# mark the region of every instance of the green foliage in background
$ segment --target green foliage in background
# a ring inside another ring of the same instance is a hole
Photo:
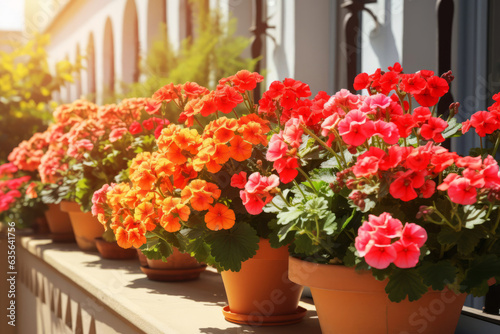
[[[68,81],[73,82],[72,74],[80,65],[73,65],[67,61],[57,62],[54,75],[50,73],[47,58],[47,53],[45,49],[49,42],[49,37],[45,35],[38,35],[25,44],[10,42],[13,52],[0,51],[0,163],[5,162],[9,153],[23,140],[28,139],[33,133],[45,130],[47,121],[51,118],[55,103],[51,101],[52,92],[57,90]]]
[[[170,83],[182,84],[188,81],[195,82],[210,89],[214,89],[218,83],[217,79],[232,75],[240,70],[245,69],[252,71],[259,59],[242,58],[242,53],[251,44],[251,39],[241,36],[235,36],[237,23],[236,18],[224,18],[217,10],[209,9],[204,0],[191,0],[190,2],[193,13],[194,32],[192,36],[183,40],[179,50],[174,50],[168,39],[168,35],[165,25],[160,28],[159,39],[153,43],[141,67],[141,82],[128,85],[124,85],[125,97],[150,97],[156,91],[163,86]],[[176,121],[179,113],[171,111],[166,113],[170,121]]]

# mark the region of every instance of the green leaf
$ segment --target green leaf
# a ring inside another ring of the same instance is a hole
[[[335,156],[327,160],[322,163],[321,162],[320,168],[325,169],[330,169],[339,168],[339,165],[336,157]]]
[[[500,259],[497,255],[493,254],[489,254],[482,257],[475,259],[472,263],[467,271],[466,271],[464,280],[461,282],[465,292],[472,292],[474,288],[480,288],[483,284],[483,289],[478,289],[482,291],[484,289],[484,283],[492,277],[496,277],[500,275]]]
[[[456,278],[457,272],[457,268],[449,261],[441,261],[436,263],[424,262],[420,268],[418,268],[419,272],[423,279],[424,284],[432,287],[432,289],[440,291],[443,290],[446,285],[454,282]]]
[[[472,253],[479,242],[485,235],[485,233],[482,229],[476,228],[472,229],[462,229],[461,231],[457,232],[450,228],[446,227],[439,232],[437,238],[439,243],[443,245],[457,245],[458,252],[464,255],[468,255]]]
[[[278,224],[284,225],[296,220],[304,213],[304,211],[296,207],[285,207],[277,216],[278,220]]]
[[[279,242],[283,242],[283,241],[291,239],[295,233],[292,233],[292,237],[289,232],[294,232],[293,228],[296,226],[297,222],[296,221],[288,224],[279,228],[277,235],[279,238]]]
[[[279,226],[276,219],[272,219],[268,224],[268,228],[270,229],[270,233],[268,234],[269,242],[273,248],[278,248],[282,246],[288,245],[293,242],[294,237],[296,233],[289,233],[289,225]]]
[[[258,248],[259,238],[255,230],[248,223],[237,223],[233,228],[226,230],[210,232],[206,239],[211,248],[212,255],[223,271],[224,270],[239,271],[241,268],[241,263],[255,255]]]
[[[464,207],[464,211],[466,215],[465,223],[465,227],[468,229],[473,229],[475,225],[479,225],[483,224],[486,220],[484,219],[487,213],[486,210],[482,209],[478,209],[476,208],[472,205],[467,205],[465,206]]]
[[[346,250],[345,257],[344,255],[343,261],[344,265],[348,267],[352,267],[359,263],[359,259],[355,254],[356,250],[354,246],[349,246]]]
[[[446,129],[443,131],[442,135],[444,138],[448,138],[453,136],[460,130],[462,126],[460,122],[459,124],[455,118],[452,118],[449,122],[448,120],[448,125]]]
[[[428,291],[428,287],[422,282],[422,278],[415,268],[409,269],[400,269],[398,268],[393,270],[393,271],[389,277],[389,281],[385,289],[390,300],[394,302],[399,302],[403,300],[407,297],[409,301],[413,301],[419,299],[422,295]]]
[[[335,222],[336,216],[334,213],[329,213],[323,225],[323,230],[327,235],[331,235],[335,233],[337,231],[338,225],[336,221]]]
[[[294,242],[295,248],[294,252],[295,251],[296,253],[309,255],[314,253],[318,248],[318,247],[314,245],[312,240],[310,239],[308,235],[304,234],[299,234],[298,236],[297,234]]]
[[[287,205],[281,197],[282,196],[276,196],[272,199],[272,203],[268,203],[265,207],[264,205],[263,211],[267,213],[278,213],[282,211],[283,209],[287,207]],[[289,189],[286,189],[284,193],[284,197],[288,192],[289,194]]]
[[[210,248],[203,238],[196,238],[188,241],[186,248],[186,252],[190,253],[193,256],[200,262],[211,262],[209,261],[210,255]]]
[[[347,226],[353,218],[355,215],[357,211],[356,208],[354,208],[350,216],[346,216],[342,218],[345,219],[345,220],[342,225],[341,231],[343,231]]]

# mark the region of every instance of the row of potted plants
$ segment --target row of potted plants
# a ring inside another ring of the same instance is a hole
[[[353,87],[368,94],[358,96],[344,89],[331,96],[321,91],[313,99],[308,85],[292,78],[273,82],[256,105],[252,91],[264,77],[244,70],[221,80],[213,92],[192,82],[162,86],[150,99],[126,100],[117,105],[99,107],[81,100],[55,111],[56,123],[40,136],[38,151],[29,158],[39,160],[40,182],[28,185],[32,198],[39,194],[45,204],[74,199],[84,211],[90,210],[105,231],[105,239],[126,249],[137,248],[149,259],[167,261],[170,279],[177,279],[186,273],[193,279],[209,264],[220,270],[230,304],[223,311],[226,320],[238,323],[272,325],[299,322],[306,314],[298,304],[303,285],[311,287],[322,331],[344,333],[417,331],[453,333],[467,292],[482,296],[500,275],[499,206],[500,175],[496,158],[500,125],[500,94],[494,95],[495,103],[485,111],[479,111],[463,123],[455,121],[460,105],[454,102],[446,115],[437,115],[438,100],[450,90],[451,72],[440,77],[429,71],[406,74],[398,63],[386,71],[358,75]],[[481,138],[481,146],[465,157],[442,146],[448,138],[464,134],[472,128]],[[439,303],[439,318],[420,323],[418,310]],[[22,166],[22,145],[10,156],[13,166]],[[370,321],[346,321],[357,310]],[[143,271],[162,280],[158,271],[143,264]],[[270,303],[269,313],[256,309],[264,300]],[[181,255],[190,263],[172,270]],[[177,123],[165,120],[176,109]]]

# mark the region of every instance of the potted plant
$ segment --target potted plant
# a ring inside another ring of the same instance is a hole
[[[128,166],[137,153],[144,151],[150,152],[154,150],[156,146],[155,137],[169,121],[143,115],[144,119],[141,124],[137,121],[128,122],[128,128],[121,127],[118,132],[113,130],[108,136],[102,136],[97,139],[94,145],[95,149],[84,156],[84,178],[77,183],[77,194],[84,205],[101,202],[109,187],[108,182],[129,182],[128,173]],[[112,259],[131,258],[136,256],[136,250],[120,248],[116,242],[116,238],[110,226],[111,218],[101,221],[105,230],[101,237],[96,238],[96,246],[102,257]],[[92,205],[92,215],[97,218],[100,213],[104,213],[102,206]],[[146,102],[144,99],[138,100],[129,99],[122,102],[122,106],[131,103],[140,101],[142,110]],[[92,202],[87,201],[92,194]],[[102,177],[90,177],[93,175]]]
[[[21,170],[11,162],[0,165],[0,222],[5,223],[15,223],[16,228],[22,229],[31,228],[40,233],[47,233],[46,229],[46,223],[43,217],[44,212],[46,207],[40,200],[33,191],[34,184],[31,180],[36,177],[36,173]]]
[[[112,104],[99,107],[95,113],[73,125],[65,138],[67,143],[66,157],[61,161],[68,166],[62,173],[62,179],[63,185],[58,188],[59,193],[65,192],[64,197],[67,201],[62,202],[63,210],[68,210],[71,217],[84,219],[87,223],[81,222],[72,222],[74,230],[86,229],[82,231],[79,246],[83,249],[95,249],[95,239],[103,234],[102,226],[90,211],[94,192],[109,182],[122,182],[127,177],[125,172],[132,157],[139,151],[145,148],[151,149],[154,144],[154,137],[152,133],[138,139],[129,133],[129,127],[137,123],[144,115],[143,111],[147,103],[147,99],[139,98],[123,100],[119,105]],[[164,120],[150,118],[149,122],[161,128]]]
[[[330,97],[323,93],[318,94],[308,112],[301,115],[294,111],[282,131],[271,138],[266,158],[272,161],[283,183],[290,182],[289,174],[296,179],[291,188],[277,187],[271,190],[276,196],[264,207],[264,211],[275,213],[277,220],[275,227],[281,244],[291,243],[289,277],[293,282],[310,286],[323,332],[357,333],[362,332],[430,332],[453,333],[467,292],[482,295],[488,290],[488,279],[500,276],[499,221],[497,191],[500,181],[497,162],[491,156],[463,157],[439,145],[462,128],[453,117],[457,112],[459,104],[451,104],[448,116],[436,116],[436,106],[440,97],[447,93],[452,77],[450,73],[438,77],[428,70],[406,75],[397,63],[385,73],[379,69],[373,74],[359,74],[355,82],[355,89],[368,89],[369,96],[357,95],[343,90]],[[280,164],[291,159],[295,161],[290,170],[280,171]],[[430,310],[431,314],[425,318],[421,310]],[[364,321],[348,320],[362,315]]]
[[[211,91],[194,83],[165,85],[152,96],[158,103],[149,109],[163,114],[167,109],[167,104],[175,105],[181,111],[179,119],[185,126],[170,124],[157,139],[158,150],[152,153],[142,152],[130,164],[130,183],[122,183],[108,189],[104,205],[111,210],[102,216],[103,221],[108,217],[113,217],[112,228],[121,247],[139,247],[148,258],[167,259],[174,249],[191,254],[200,262],[216,266],[221,271],[228,295],[229,305],[224,312],[227,320],[255,324],[275,324],[297,322],[305,315],[305,310],[298,307],[301,289],[286,278],[288,252],[286,247],[275,251],[269,244],[269,217],[264,213],[258,216],[248,214],[239,196],[238,181],[247,173],[267,168],[263,164],[268,135],[271,131],[269,120],[259,117],[251,92],[263,78],[256,73],[241,71],[235,75],[221,80],[216,90]],[[272,310],[257,317],[252,317],[258,310],[254,303],[272,300],[271,293],[277,289],[286,295],[286,303],[273,303]],[[234,272],[241,272],[244,276],[247,270],[254,279],[236,278],[239,288],[227,288],[226,275],[231,280]],[[233,302],[233,291],[253,291],[245,303]],[[264,269],[259,274],[252,273],[254,269],[263,265]],[[262,287],[266,290],[258,296],[257,288]],[[278,180],[268,179],[269,185]],[[303,87],[302,83],[296,82],[297,87]]]

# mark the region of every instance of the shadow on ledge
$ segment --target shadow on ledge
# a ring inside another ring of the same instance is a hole
[[[141,289],[150,294],[156,294],[163,295],[166,299],[169,296],[181,297],[182,298],[204,303],[207,305],[218,305],[222,307],[227,305],[227,299],[220,275],[220,274],[210,271],[206,271],[201,274],[199,279],[187,281],[165,282],[149,280],[146,276],[132,280],[125,286],[128,288]]]
[[[277,326],[259,326],[239,325],[235,324],[237,327],[222,329],[210,327],[199,329],[199,333],[210,334],[238,334],[255,333],[264,334],[285,333],[292,333],[297,332],[296,324]],[[321,334],[319,323],[316,311],[308,310],[306,315],[300,324],[300,331],[309,334]]]
[[[140,264],[137,258],[128,260],[116,260],[104,259],[99,256],[99,260],[92,261],[82,262],[82,264],[88,267],[94,267],[102,269],[107,269],[111,270],[122,269],[126,270],[131,273],[139,273],[141,272],[140,268]]]

